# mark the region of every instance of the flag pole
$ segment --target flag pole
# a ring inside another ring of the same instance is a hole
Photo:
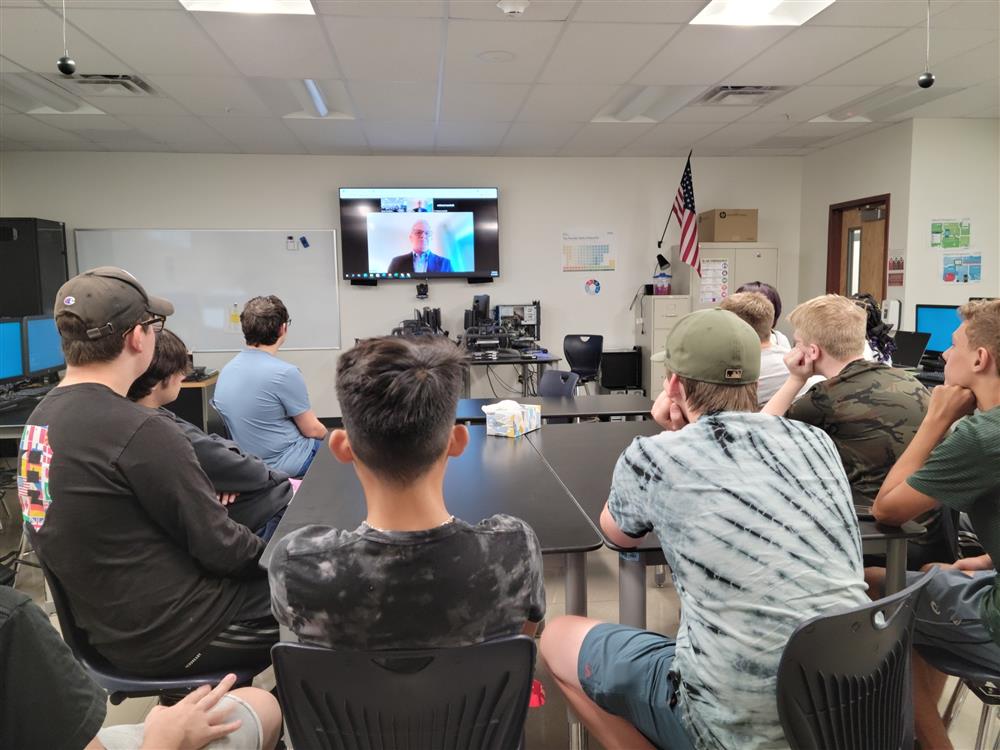
[[[661,249],[667,229],[673,216],[673,211],[672,208],[669,214],[668,213],[668,218],[663,231],[661,234],[661,237],[657,243],[658,249]],[[686,164],[687,162],[688,164],[693,153],[693,149],[690,149]]]

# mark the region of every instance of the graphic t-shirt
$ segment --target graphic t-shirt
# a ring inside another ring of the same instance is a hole
[[[296,477],[311,454],[315,441],[301,434],[293,418],[311,409],[308,394],[302,372],[295,366],[259,349],[250,348],[242,351],[222,368],[216,387],[213,404],[223,417],[234,439],[242,449],[260,458],[270,467]]]
[[[870,601],[865,593],[860,537],[847,480],[835,449],[827,434],[801,423],[760,414],[724,412],[704,417],[678,431],[636,438],[618,460],[607,508],[623,532],[637,537],[654,530],[660,539],[682,605],[673,670],[679,677],[679,699],[686,731],[697,749],[739,748],[753,750],[787,748],[776,705],[776,673],[784,647],[798,624],[814,616],[846,610]]]
[[[955,428],[932,452],[923,467],[908,478],[907,483],[916,490],[937,500],[949,508],[967,513],[983,547],[997,565],[1000,560],[1000,406],[987,411],[976,413],[957,422]],[[984,599],[982,615],[985,623],[996,642],[1000,645],[1000,595],[995,581],[993,589]]]
[[[545,607],[541,553],[534,531],[520,519],[498,514],[474,526],[458,519],[432,529],[419,531],[381,531],[364,524],[350,532],[317,525],[306,526],[278,541],[269,564],[273,614],[279,622],[292,630],[303,642],[329,647],[359,650],[387,650],[469,645],[521,632],[526,621],[538,622],[544,617]]]
[[[264,542],[228,517],[196,459],[191,444],[169,416],[134,403],[97,383],[85,383],[54,388],[34,410],[23,432],[18,461],[18,492],[25,523],[38,554],[64,586],[75,618],[93,647],[119,668],[142,675],[162,674],[179,669],[229,623],[244,601],[247,576],[259,575],[257,564]]]

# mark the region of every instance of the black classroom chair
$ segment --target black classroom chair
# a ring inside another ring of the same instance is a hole
[[[777,675],[777,708],[787,741],[793,750],[897,750],[913,747],[913,727],[911,683],[911,652],[915,605],[929,579],[937,572],[930,571],[916,583],[893,595],[849,611],[812,618],[796,628],[783,652]]]
[[[515,750],[520,744],[530,696],[535,655],[535,640],[526,636],[514,636],[465,647],[379,652],[340,651],[289,642],[278,643],[271,649],[277,684],[292,747],[296,750],[438,750],[442,748],[476,748],[480,750]]]
[[[579,383],[586,391],[586,384],[595,381],[598,375],[603,347],[603,335],[568,335],[564,337],[563,346],[564,355],[571,371],[577,374],[580,378]]]
[[[575,394],[575,389],[580,378],[576,373],[558,370],[546,369],[543,373],[538,385],[538,395],[542,397],[573,398]]]
[[[187,675],[174,678],[148,677],[129,675],[115,667],[89,645],[86,634],[77,626],[70,610],[65,590],[52,572],[42,562],[41,567],[50,590],[63,639],[83,667],[98,684],[109,693],[109,701],[116,706],[127,698],[151,696],[166,696],[170,699],[206,684],[214,686],[230,673],[237,674],[236,687],[249,686],[257,673],[263,669],[264,665],[256,669],[234,669],[217,672]]]

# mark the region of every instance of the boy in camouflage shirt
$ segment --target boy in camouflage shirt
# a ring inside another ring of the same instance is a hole
[[[927,389],[908,372],[865,360],[866,314],[858,304],[844,296],[828,294],[810,300],[798,306],[788,317],[795,327],[794,347],[785,359],[790,375],[785,384],[765,407],[762,412],[804,422],[826,431],[834,442],[844,465],[856,504],[866,506],[872,503],[887,474],[913,438],[926,412],[929,396]],[[934,510],[923,519],[928,531],[919,542],[908,546],[909,568],[916,569],[927,562],[946,559],[948,546],[942,537],[939,510]],[[826,380],[817,383],[798,399],[794,400],[806,380],[815,374],[826,376]]]

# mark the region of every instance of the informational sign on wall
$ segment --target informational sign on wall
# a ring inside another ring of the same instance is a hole
[[[945,253],[942,257],[942,281],[951,284],[980,283],[982,279],[982,255],[958,254]]]
[[[905,261],[902,255],[890,256],[888,260],[887,279],[887,286],[892,287],[901,287],[904,285],[905,267]]]
[[[702,258],[701,263],[701,280],[699,298],[700,303],[717,303],[730,295],[730,271],[728,259],[710,258]]]
[[[616,254],[614,231],[563,231],[562,236],[562,268],[563,272],[584,271],[615,271]]]
[[[967,219],[954,219],[932,220],[931,225],[931,248],[954,249],[971,247],[971,220]]]

